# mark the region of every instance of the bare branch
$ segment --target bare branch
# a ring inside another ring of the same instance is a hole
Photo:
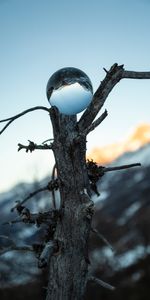
[[[32,251],[33,252],[34,251],[32,246],[23,246],[19,247],[21,246],[12,245],[10,246],[5,248],[1,248],[0,251],[0,255],[2,255],[7,252],[12,251]]]
[[[115,290],[115,287],[105,282],[100,279],[93,276],[91,276],[90,278],[89,276],[89,281],[92,281],[97,284],[107,289],[111,290]]]
[[[75,138],[74,137],[74,142],[77,143],[84,137],[85,137],[92,131],[106,118],[108,114],[107,110],[105,110],[103,114],[88,127],[85,130],[81,131],[79,129],[79,132]]]
[[[44,187],[39,189],[31,193],[21,201],[16,201],[17,203],[11,210],[11,211],[15,211],[13,210],[15,209],[19,206],[21,206],[30,199],[39,193],[44,191],[48,190],[48,187],[46,186]]]
[[[18,208],[19,207],[20,207],[30,199],[36,195],[41,192],[47,191],[58,190],[59,186],[58,179],[54,179],[56,180],[50,180],[47,185],[34,191],[35,192],[32,192],[26,197],[21,201],[15,201],[17,202],[15,206],[11,209],[11,211],[15,211],[13,210]]]
[[[127,71],[125,69],[122,75],[122,78],[137,79],[150,79],[150,72],[143,72],[131,71]]]
[[[106,74],[106,76],[98,88],[93,97],[93,99],[91,103],[81,117],[81,118],[78,123],[79,128],[80,132],[81,132],[91,125],[96,116],[104,104],[109,94],[115,85],[119,82],[122,77],[123,71],[124,73],[123,65],[119,66],[117,65],[119,64],[114,64]]]
[[[128,78],[133,79],[150,79],[150,72],[144,72],[128,71],[124,70],[123,65],[117,66],[119,65],[115,63],[110,69],[108,72],[104,67],[104,71],[106,72],[106,75],[104,79],[101,83],[94,95],[91,103],[81,117],[81,118],[78,123],[79,128],[80,132],[81,132],[91,125],[96,116],[104,104],[109,94],[116,84],[122,79]]]
[[[26,212],[26,208],[25,208],[16,219],[4,223],[1,225],[11,225],[22,222],[30,224],[34,224],[38,226],[39,227],[42,223],[47,224],[55,224],[60,214],[58,210],[54,210],[52,209],[46,212],[40,213],[28,213],[28,208]]]
[[[48,139],[42,142],[42,144],[44,144],[48,142],[49,141],[53,141],[55,139],[53,138],[49,139]]]
[[[30,152],[28,151],[33,152],[35,150],[48,150],[52,149],[52,144],[50,145],[46,144],[40,145],[38,145],[32,141],[28,140],[29,141],[29,145],[25,146],[27,145],[23,145],[19,143],[18,146],[18,151],[23,150],[21,149],[26,149],[26,152]]]
[[[101,123],[102,123],[102,121],[106,118],[108,114],[107,110],[105,110],[103,114],[89,126],[83,133],[86,135],[90,133],[92,131]]]
[[[37,106],[33,107],[22,112],[12,117],[6,119],[0,120],[0,122],[7,122],[7,123],[0,132],[0,136],[12,122],[24,115],[30,112],[37,110],[43,110],[48,112],[49,114],[49,109],[47,107],[41,106]]]
[[[102,69],[104,70],[107,75],[109,72],[106,68],[105,68]]]
[[[0,124],[2,122],[6,122],[10,120],[14,119],[14,120],[22,116],[23,116],[23,115],[35,110],[44,110],[48,112],[49,114],[49,109],[47,107],[41,106],[36,106],[34,107],[33,107],[22,112],[12,117],[10,117],[6,119],[0,120]]]
[[[104,168],[104,172],[114,171],[119,170],[126,169],[134,167],[141,166],[141,164],[139,163],[133,163],[135,164],[121,165],[123,166],[111,167],[106,167]]]
[[[91,231],[97,235],[111,250],[113,252],[115,252],[112,245],[110,243],[97,229],[91,228]]]
[[[119,166],[115,167],[110,167],[98,166],[98,164],[92,160],[87,160],[87,165],[86,163],[88,174],[88,175],[90,182],[90,186],[91,190],[99,196],[100,195],[98,190],[97,187],[97,183],[101,177],[102,178],[105,174],[105,173],[111,171],[115,171],[119,170],[126,169],[134,167],[141,166],[141,164],[139,163],[132,164]]]

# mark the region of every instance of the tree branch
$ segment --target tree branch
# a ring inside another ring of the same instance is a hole
[[[88,127],[90,126],[98,113],[104,104],[107,97],[115,85],[119,82],[122,77],[123,71],[124,73],[123,65],[119,66],[115,63],[106,74],[106,76],[98,88],[93,97],[93,99],[91,103],[81,117],[81,118],[78,123],[79,129],[81,133]]]
[[[99,238],[101,240],[110,248],[112,252],[115,252],[112,245],[110,243],[97,229],[91,228],[91,231],[96,234]]]
[[[10,210],[13,211],[15,210],[13,209],[17,209],[17,208],[22,206],[23,204],[36,195],[41,192],[46,191],[58,190],[59,186],[58,179],[54,179],[56,180],[50,180],[47,185],[33,192],[32,192],[26,197],[21,201],[15,201],[18,203]]]
[[[50,112],[48,108],[43,106],[37,106],[33,107],[22,112],[12,117],[6,119],[0,120],[0,122],[7,122],[7,123],[0,132],[0,136],[12,122],[24,115],[30,112],[37,110],[43,110],[48,112],[48,113]]]
[[[5,248],[1,248],[0,251],[0,255],[2,255],[7,252],[11,251],[15,251],[13,250],[18,251],[32,251],[33,252],[34,251],[32,246],[22,246],[20,247],[15,245],[11,245],[11,246]]]
[[[48,190],[48,187],[46,186],[44,187],[39,189],[31,193],[21,201],[16,201],[17,203],[11,210],[13,213],[14,209],[15,209],[19,206],[21,206],[30,199],[39,193],[44,191]]]
[[[133,163],[135,164],[121,165],[123,166],[111,167],[106,167],[104,168],[104,172],[114,171],[119,170],[126,169],[134,167],[141,166],[141,164],[139,163]]]
[[[103,114],[89,126],[83,133],[83,134],[87,135],[88,134],[92,131],[101,123],[102,123],[102,121],[106,118],[108,114],[107,110],[105,110]]]
[[[54,141],[54,138],[50,138],[52,139],[48,139],[42,142],[42,144],[44,144],[48,142],[49,141]]]
[[[90,182],[90,186],[93,191],[99,196],[100,195],[97,188],[97,183],[100,178],[104,176],[105,173],[111,171],[115,171],[119,170],[126,169],[134,167],[141,166],[141,164],[139,163],[132,164],[119,166],[115,167],[110,167],[98,166],[98,164],[92,160],[87,160],[87,167],[88,175]]]
[[[115,287],[97,278],[93,276],[91,276],[90,278],[89,276],[89,281],[93,281],[95,283],[107,289],[111,290],[115,290]]]
[[[131,71],[127,71],[125,69],[122,75],[122,78],[137,79],[150,79],[150,72],[143,72]]]
[[[128,71],[124,70],[123,65],[119,65],[115,63],[110,69],[108,72],[105,68],[106,75],[104,79],[101,83],[94,95],[91,103],[81,117],[81,118],[78,123],[79,130],[82,134],[82,131],[86,130],[92,123],[98,113],[104,104],[109,94],[116,84],[122,79],[128,78],[133,79],[150,79],[150,72],[144,72]]]
[[[33,152],[35,150],[48,150],[52,149],[52,143],[49,145],[44,143],[43,145],[38,145],[32,141],[28,140],[29,141],[29,145],[25,146],[27,145],[23,145],[19,143],[18,144],[18,151],[23,150],[21,149],[26,149],[26,152],[30,152],[28,151]]]
[[[24,208],[21,212],[19,216],[15,219],[4,223],[1,225],[10,225],[22,222],[30,224],[34,224],[38,226],[39,227],[42,223],[47,224],[54,224],[56,223],[58,218],[60,214],[58,210],[53,210],[53,209],[46,212],[40,213],[30,213],[28,209]]]

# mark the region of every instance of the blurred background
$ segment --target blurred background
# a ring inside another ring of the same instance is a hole
[[[94,92],[105,75],[103,68],[109,69],[115,62],[125,65],[126,70],[145,71],[150,71],[149,57],[150,49],[149,29],[150,25],[150,4],[148,0],[135,0],[122,2],[118,0],[94,1],[90,3],[86,1],[75,1],[5,0],[0,0],[0,79],[1,83],[0,96],[0,119],[5,119],[33,106],[41,105],[49,107],[45,91],[48,79],[55,71],[63,67],[71,66],[79,68],[88,74],[93,84]],[[113,247],[113,251],[93,233],[90,239],[90,259],[92,272],[98,277],[116,286],[116,290],[112,292],[91,283],[88,285],[86,299],[129,299],[144,300],[150,295],[150,269],[149,265],[150,255],[149,217],[150,213],[150,113],[150,84],[148,80],[122,80],[109,95],[104,108],[108,110],[108,117],[95,131],[89,134],[87,146],[87,157],[92,158],[101,165],[108,165],[115,166],[130,163],[140,162],[142,167],[134,169],[107,173],[99,182],[98,186],[100,197],[93,195],[93,199],[95,203],[95,215],[93,219],[93,227],[106,237]],[[1,223],[14,219],[16,213],[9,213],[15,201],[21,199],[34,190],[45,185],[49,181],[54,160],[52,153],[48,151],[39,151],[27,154],[23,151],[17,152],[17,143],[27,144],[28,139],[38,143],[52,137],[52,129],[48,114],[44,112],[33,112],[19,119],[0,136],[0,213]],[[46,270],[38,271],[36,258],[31,254],[12,251],[0,256],[0,299],[44,299],[46,291]],[[10,236],[18,245],[31,244],[42,239],[42,230],[35,227],[15,224],[16,225],[0,225],[0,247],[5,246],[6,240],[1,235]],[[27,204],[33,212],[43,211],[49,207],[49,194],[41,193]]]

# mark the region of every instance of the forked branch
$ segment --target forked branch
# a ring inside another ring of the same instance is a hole
[[[98,88],[93,97],[93,99],[91,103],[81,117],[81,118],[78,123],[79,129],[81,132],[83,131],[90,126],[98,113],[104,104],[109,94],[115,85],[119,82],[122,77],[123,71],[124,71],[123,66],[124,65],[118,66],[118,64],[114,64],[106,74],[106,76]]]
[[[124,70],[123,65],[119,65],[115,63],[110,69],[108,72],[105,68],[106,75],[104,79],[101,83],[94,95],[91,103],[81,117],[81,118],[78,123],[79,129],[81,133],[89,127],[104,104],[108,96],[117,83],[122,79],[128,79],[126,78],[133,79],[150,79],[150,72],[142,72],[128,71]]]
[[[6,122],[8,123],[4,126],[0,132],[0,136],[12,122],[24,115],[30,112],[37,110],[43,110],[48,112],[49,114],[49,109],[47,107],[41,106],[36,106],[34,107],[33,107],[22,112],[12,117],[10,117],[6,119],[0,120],[0,123],[5,122]]]
[[[52,143],[49,145],[45,143],[41,145],[38,145],[32,141],[28,140],[29,144],[30,145],[23,145],[20,143],[18,143],[18,151],[23,150],[21,149],[25,149],[27,153],[29,152],[33,152],[35,150],[48,150],[52,149]]]

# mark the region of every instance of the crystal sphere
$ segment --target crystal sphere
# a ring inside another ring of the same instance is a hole
[[[79,69],[72,67],[67,67],[59,70],[54,73],[50,78],[47,84],[46,91],[47,97],[50,104],[57,107],[61,113],[68,115],[74,115],[79,113],[83,111],[90,103],[92,99],[93,95],[93,91],[92,84],[89,78],[84,72]]]

